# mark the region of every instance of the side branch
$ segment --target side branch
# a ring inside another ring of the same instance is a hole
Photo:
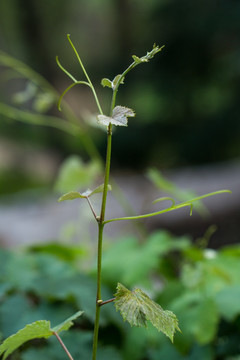
[[[99,301],[99,306],[103,306],[104,305],[112,302],[116,300],[116,298],[113,298],[108,300],[100,302]]]
[[[169,212],[175,210],[185,207],[190,206],[190,216],[192,215],[193,203],[204,198],[223,193],[231,193],[231,191],[229,190],[221,190],[200,196],[185,202],[181,203],[177,205],[173,205],[169,208],[154,212],[146,214],[133,216],[116,218],[111,219],[103,221],[103,225],[104,225],[111,222],[125,220],[134,220],[152,217],[158,215]]]

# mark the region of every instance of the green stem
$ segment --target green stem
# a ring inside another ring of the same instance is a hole
[[[108,127],[107,146],[106,165],[105,170],[105,174],[104,187],[102,201],[101,213],[100,218],[100,222],[103,222],[105,218],[105,213],[107,196],[109,180],[110,171],[111,159],[111,153],[112,135],[112,124],[110,123]]]
[[[103,230],[104,226],[103,224],[99,222],[98,229],[98,245],[97,266],[97,287],[96,304],[95,321],[94,326],[93,347],[92,360],[96,360],[97,349],[98,341],[99,326],[100,310],[100,305],[99,300],[101,300],[101,272],[102,252],[102,248]]]
[[[121,82],[129,71],[133,69],[137,64],[134,62],[132,63],[131,63],[129,67],[121,74],[121,76],[118,81],[116,85],[114,91],[113,89],[113,94],[112,99],[110,111],[110,117],[112,114],[112,112],[115,106],[116,101],[116,97],[118,89],[121,83]]]
[[[101,300],[101,279],[102,257],[102,248],[103,234],[105,214],[107,196],[109,179],[110,172],[111,156],[112,129],[111,123],[108,128],[107,147],[106,164],[105,173],[104,186],[102,200],[102,204],[100,218],[98,224],[98,242],[97,265],[97,287],[96,306],[95,321],[94,326],[93,347],[92,360],[96,360],[98,340],[99,325],[100,311],[101,302],[98,300]]]
[[[98,224],[99,227],[98,232],[98,252],[97,259],[98,257],[97,270],[97,286],[96,309],[95,322],[94,327],[93,350],[92,360],[96,360],[99,327],[100,307],[103,302],[99,300],[101,300],[101,272],[102,250],[103,230],[105,223],[105,215],[107,196],[109,180],[110,173],[111,157],[112,131],[112,124],[110,123],[108,127],[107,144],[107,149],[105,171],[104,186],[102,198],[102,203],[100,217]],[[119,85],[120,85],[121,81],[129,71],[137,65],[134,61],[122,74],[119,79],[118,83],[117,83],[113,92],[110,111],[110,115],[111,117],[116,101],[116,97]],[[93,92],[94,90],[93,86],[84,68],[80,58],[68,35],[68,39],[72,46],[75,52],[79,62],[89,83],[92,87]],[[98,105],[97,97],[95,97],[97,103]],[[100,107],[100,111],[102,115],[102,112]]]

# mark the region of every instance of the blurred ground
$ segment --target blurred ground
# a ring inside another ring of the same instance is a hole
[[[178,235],[190,234],[195,239],[201,237],[212,224],[216,225],[217,229],[210,242],[210,246],[217,247],[227,244],[239,242],[240,222],[239,216],[240,212],[240,189],[239,185],[240,171],[240,164],[236,162],[200,167],[171,170],[165,174],[167,178],[183,189],[192,189],[199,195],[222,189],[231,189],[232,194],[221,194],[204,200],[204,203],[209,210],[209,216],[202,218],[195,210],[190,218],[188,209],[182,209],[148,219],[144,223],[148,230],[159,228],[167,229]],[[10,204],[0,204],[0,237],[1,245],[9,247],[49,241],[85,241],[94,237],[95,232],[87,204],[81,204],[78,200],[61,203],[57,203],[57,196],[44,194],[36,190],[34,192],[26,192],[11,200]],[[148,211],[156,211],[160,208],[164,208],[164,204],[150,204],[154,199],[166,195],[155,188],[144,176],[135,174],[115,174],[114,178],[121,188],[124,194],[137,213],[144,213]],[[113,238],[126,233],[135,231],[135,225],[127,221],[106,225],[106,236]],[[122,216],[124,213],[117,200],[109,192],[106,218]],[[95,207],[99,206],[100,196],[97,200],[93,200]]]

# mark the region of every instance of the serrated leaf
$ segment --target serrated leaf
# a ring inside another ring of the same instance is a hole
[[[131,326],[138,326],[147,327],[147,321],[151,322],[153,326],[157,328],[157,330],[162,332],[173,341],[173,337],[176,330],[180,331],[178,325],[178,321],[175,315],[170,311],[166,310],[164,311],[161,306],[149,298],[142,290],[138,289],[131,291],[124,287],[122,284],[118,283],[117,288],[117,292],[115,295],[116,299],[114,303],[116,310],[120,312],[124,320],[129,322]]]
[[[108,78],[104,78],[101,80],[101,84],[103,87],[107,87],[112,88],[112,83]]]
[[[61,196],[58,200],[58,202],[64,201],[67,200],[73,200],[77,198],[87,198],[97,193],[99,193],[103,192],[104,187],[104,183],[93,190],[91,190],[89,189],[82,193],[74,191],[69,192]],[[110,185],[108,185],[108,190],[111,191],[111,189],[112,189]]]
[[[130,117],[134,117],[135,115],[134,111],[131,109],[126,107],[120,106],[116,106],[113,110],[112,117],[110,117],[103,115],[98,115],[97,120],[98,118],[98,122],[102,125],[109,126],[110,123],[117,126],[127,126],[128,120],[127,118]]]
[[[73,325],[73,321],[83,313],[81,310],[59,325],[51,329],[51,325],[50,321],[42,320],[37,321],[31,324],[26,325],[23,329],[19,330],[16,334],[12,335],[5,340],[0,346],[0,355],[4,354],[3,356],[3,360],[7,358],[10,354],[27,341],[38,338],[48,338],[54,334],[54,332],[59,332],[67,330]]]

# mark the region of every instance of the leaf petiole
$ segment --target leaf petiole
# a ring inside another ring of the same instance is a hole
[[[69,351],[65,345],[57,332],[53,332],[53,335],[55,335],[57,339],[66,353],[70,360],[74,360],[72,356]]]

